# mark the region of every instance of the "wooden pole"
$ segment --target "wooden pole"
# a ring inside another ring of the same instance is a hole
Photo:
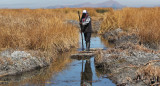
[[[84,47],[83,40],[82,28],[80,24],[80,26],[81,30],[80,28],[81,33],[82,45],[82,51],[84,51]],[[80,23],[80,11],[78,11],[79,21],[79,25]]]

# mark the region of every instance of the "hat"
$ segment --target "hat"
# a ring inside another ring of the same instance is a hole
[[[87,11],[85,10],[83,10],[83,13],[87,13]]]

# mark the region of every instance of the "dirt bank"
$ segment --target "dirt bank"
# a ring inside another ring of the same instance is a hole
[[[128,32],[121,30],[123,29],[117,28],[119,29],[112,30],[103,34],[102,33],[102,37],[106,39],[107,41],[108,39],[108,42],[116,44],[118,46],[122,43],[126,43],[130,42],[134,44],[136,44],[143,45],[149,49],[158,50],[160,50],[160,45],[155,43],[144,42],[140,41],[140,37],[136,34],[136,30],[135,32],[133,31]]]
[[[103,35],[104,38],[111,42],[116,44],[114,48],[111,48],[104,51],[101,51],[99,56],[95,58],[95,60],[96,68],[99,70],[103,70],[103,73],[107,75],[111,80],[119,86],[142,86],[159,85],[160,69],[160,51],[152,48],[152,49],[143,44],[139,41],[139,37],[134,34],[130,33],[126,33],[120,29],[116,29],[116,30],[109,32]]]
[[[49,57],[49,54],[47,52],[33,51],[26,51],[16,50],[9,49],[2,51],[0,54],[0,77],[8,75],[18,74],[24,72],[29,71],[34,69],[39,68],[46,66],[48,66],[53,59],[54,61],[55,57],[54,60],[53,57]]]

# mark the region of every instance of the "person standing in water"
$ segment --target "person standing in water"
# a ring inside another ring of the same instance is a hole
[[[81,30],[84,34],[86,45],[86,51],[90,51],[90,40],[92,31],[91,18],[86,10],[83,10],[82,16],[80,22]]]

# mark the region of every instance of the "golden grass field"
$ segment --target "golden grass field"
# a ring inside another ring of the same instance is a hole
[[[78,20],[77,10],[82,12],[83,9],[86,9],[88,11],[92,18],[92,20],[102,20],[101,28],[99,32],[101,34],[103,34],[108,31],[114,29],[120,28],[128,32],[133,32],[137,34],[140,38],[141,42],[154,43],[159,44],[160,42],[160,8],[156,7],[157,8],[125,8],[117,10],[113,10],[112,8],[73,8],[53,9],[0,9],[0,50],[9,48],[18,49],[33,50],[50,51],[54,51],[55,53],[59,52],[63,52],[67,49],[69,49],[72,47],[76,47],[79,41],[79,29],[74,26],[70,24],[66,23],[66,20]],[[70,63],[70,59],[67,58],[63,60],[56,60],[59,62],[52,64],[55,65],[59,64],[59,67],[54,68],[51,70],[57,70],[57,72],[64,68],[66,64]],[[154,76],[160,76],[158,73],[160,68],[158,67],[147,66],[145,69],[139,71],[141,72],[151,70],[149,74],[150,74],[154,73],[158,75]],[[40,78],[44,78],[44,81],[49,78],[46,78],[51,75],[47,75],[44,77],[39,77],[36,79]],[[38,83],[35,81],[33,81],[33,83]]]
[[[1,9],[0,12],[0,48],[21,48],[33,50],[38,50],[36,49],[45,50],[50,50],[52,49],[57,51],[63,51],[69,47],[74,46],[77,44],[79,40],[78,29],[76,28],[71,25],[65,23],[63,17],[64,17],[64,13],[59,12],[59,13],[53,10],[45,9],[47,10],[41,9],[37,9],[33,10],[29,9]]]
[[[150,43],[159,44],[160,42],[160,8],[158,7],[154,7],[156,8],[125,8],[118,10],[114,10],[105,14],[104,16],[104,20],[101,26],[101,29],[99,33],[102,34],[112,29],[115,29],[120,28],[126,31],[134,32],[140,37],[141,41],[141,42]]]
[[[35,50],[33,49],[47,50],[56,49],[56,51],[64,51],[66,47],[67,48],[73,46],[77,43],[78,43],[79,37],[78,28],[76,28],[70,24],[68,24],[64,21],[69,20],[78,20],[77,10],[82,12],[83,9],[85,9],[88,11],[92,18],[92,20],[95,20],[102,19],[103,21],[101,25],[101,29],[99,32],[101,35],[109,30],[119,28],[132,32],[132,31],[136,32],[136,34],[140,36],[142,42],[155,43],[159,43],[160,41],[160,28],[159,30],[160,24],[159,25],[160,19],[160,8],[125,8],[117,10],[113,10],[112,8],[64,8],[62,9],[0,9],[0,48],[21,48]]]
[[[33,50],[48,50],[61,51],[65,51],[65,49],[69,49],[69,47],[74,46],[76,46],[79,40],[79,32],[78,34],[79,29],[74,27],[73,25],[69,24],[66,23],[66,20],[78,20],[78,16],[77,11],[81,11],[82,13],[83,8],[78,9],[76,8],[65,8],[61,9],[0,9],[0,49],[12,48],[16,49],[19,48]],[[92,17],[96,16],[99,14],[96,12],[101,12],[106,11],[111,8],[104,8],[106,9],[98,8],[97,9],[91,8],[84,8],[88,10]]]

